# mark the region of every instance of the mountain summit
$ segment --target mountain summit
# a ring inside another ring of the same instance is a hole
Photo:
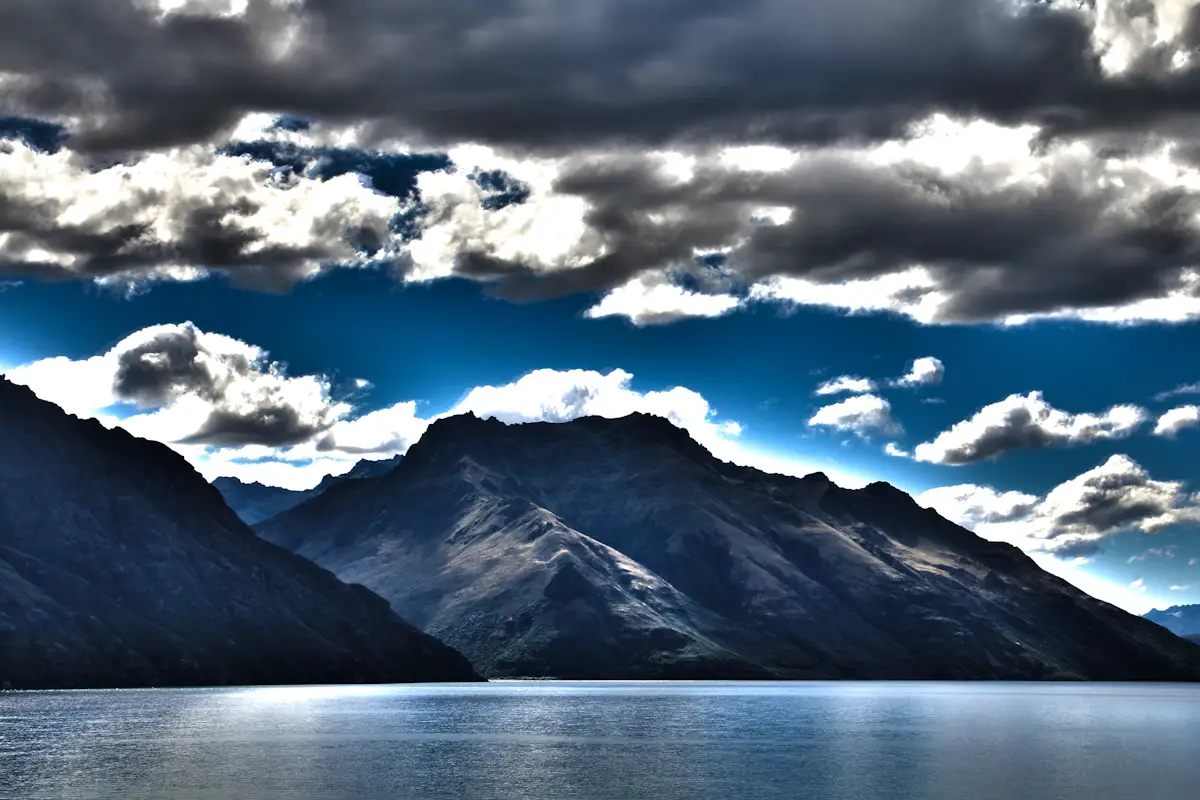
[[[167,447],[67,415],[28,390],[0,379],[0,688],[34,688],[475,680],[475,672],[461,655],[401,620],[383,600],[363,587],[344,584],[324,569],[254,536],[206,482],[182,458]]]
[[[263,536],[381,594],[404,616],[460,649],[489,676],[551,676],[567,678],[859,678],[1200,680],[1200,649],[1156,626],[1086,595],[1043,570],[1014,546],[985,541],[927,509],[893,486],[878,483],[856,491],[842,490],[820,474],[797,480],[721,462],[665,418],[638,415],[516,425],[466,415],[436,421],[395,470],[382,477],[345,483],[255,528]]]

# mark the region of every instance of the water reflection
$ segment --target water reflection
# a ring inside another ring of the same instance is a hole
[[[1195,743],[1200,732],[1200,690],[1183,686],[975,684],[706,684],[513,682],[509,683],[390,687],[288,687],[194,690],[20,693],[0,694],[0,783],[18,797],[342,798],[405,797],[702,798],[853,798],[857,800],[1048,798],[1102,800],[1140,796],[1194,800],[1200,779]]]

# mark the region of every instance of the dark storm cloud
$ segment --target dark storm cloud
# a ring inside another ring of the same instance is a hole
[[[1158,189],[1133,170],[1106,175],[1100,162],[1064,162],[1051,168],[1046,182],[1010,182],[1007,173],[979,167],[954,177],[916,164],[876,166],[855,158],[830,155],[802,159],[795,168],[776,174],[744,173],[703,166],[684,183],[662,176],[651,158],[613,158],[580,165],[560,179],[555,190],[585,198],[591,207],[586,221],[608,248],[604,256],[575,269],[537,273],[526,265],[504,261],[479,252],[460,256],[460,273],[493,283],[490,291],[509,299],[526,300],[611,288],[646,270],[670,266],[694,270],[694,250],[733,247],[721,268],[728,288],[773,276],[791,276],[825,283],[876,278],[919,264],[928,269],[948,301],[940,308],[940,322],[975,322],[1017,314],[1106,307],[1159,296],[1184,286],[1184,270],[1200,260],[1199,196],[1181,188]],[[791,220],[779,225],[747,226],[753,207],[778,206],[793,209]],[[1120,177],[1120,188],[1104,179]]]
[[[215,400],[220,394],[220,376],[214,373],[212,362],[200,356],[208,354],[199,343],[199,332],[194,326],[172,326],[158,331],[149,339],[118,353],[113,389],[115,396],[122,401],[133,402],[144,408],[160,407],[185,394],[197,394],[209,400]],[[225,368],[245,377],[254,365],[243,355],[228,355],[223,359]]]
[[[249,110],[274,111],[297,117],[367,123],[378,131],[437,141],[473,140],[522,148],[568,149],[586,144],[644,144],[744,140],[815,143],[900,136],[909,124],[936,110],[1009,122],[1036,122],[1053,133],[1135,128],[1196,112],[1200,98],[1200,67],[1168,70],[1166,47],[1149,50],[1126,75],[1107,77],[1099,67],[1088,16],[1068,2],[1023,4],[989,0],[616,0],[541,2],[451,0],[435,3],[389,0],[311,0],[294,4],[252,0],[244,17],[157,14],[130,0],[7,0],[0,9],[0,70],[17,76],[5,89],[6,101],[23,113],[85,116],[94,122],[79,133],[78,147],[122,150],[210,140]],[[1145,3],[1124,4],[1126,18],[1146,15]],[[1197,44],[1193,23],[1180,46]]]
[[[944,297],[936,321],[963,322],[1120,306],[1181,291],[1200,256],[1196,195],[1181,187],[1149,187],[1144,175],[1106,184],[1100,162],[1051,166],[1046,182],[1035,183],[979,167],[953,177],[920,165],[878,166],[847,157],[809,155],[780,175],[748,175],[708,166],[684,183],[661,180],[641,157],[585,159],[579,151],[763,142],[839,146],[907,135],[932,113],[1038,126],[1031,145],[1051,154],[1062,137],[1086,136],[1111,155],[1179,139],[1182,158],[1200,130],[1200,16],[1195,6],[1178,40],[1143,46],[1127,70],[1109,75],[1100,66],[1093,3],[992,0],[572,0],[425,3],[412,0],[250,0],[245,15],[220,17],[190,13],[161,14],[134,0],[6,0],[0,8],[0,110],[0,139],[17,139],[47,153],[60,146],[119,159],[160,146],[222,141],[248,111],[277,113],[271,136],[300,133],[319,123],[353,123],[362,142],[396,136],[441,147],[465,141],[575,157],[556,189],[587,200],[588,249],[605,255],[577,268],[552,270],[469,248],[479,237],[462,235],[456,272],[489,284],[489,292],[517,301],[611,289],[648,270],[675,269],[679,280],[738,295],[761,279],[788,276],[824,283],[876,278],[921,264]],[[307,244],[279,244],[242,221],[253,208],[221,191],[172,210],[184,235],[159,243],[146,226],[118,218],[65,224],[61,206],[0,188],[0,233],[11,233],[0,275],[59,279],[145,273],[169,265],[227,272],[241,286],[282,291],[323,265],[378,257],[391,235],[404,242],[418,237],[446,211],[424,205],[415,188],[418,172],[451,168],[442,153],[403,154],[259,141],[229,143],[220,149],[319,181],[350,173],[406,205],[386,225],[322,219]],[[487,210],[499,211],[530,197],[530,186],[494,169],[473,173]],[[1135,37],[1157,14],[1149,0],[1108,3],[1104,26]],[[747,226],[763,205],[792,208],[788,223]],[[718,274],[696,263],[695,251],[733,248]],[[71,255],[70,269],[22,253]],[[379,257],[401,272],[405,258],[391,250]],[[35,117],[76,119],[67,131]]]
[[[272,447],[284,447],[305,443],[332,425],[334,420],[325,418],[307,419],[293,406],[283,404],[260,406],[247,411],[235,411],[224,408],[215,408],[196,432],[180,440],[180,444],[195,444],[219,447],[238,447],[252,445]]]
[[[294,245],[267,242],[265,233],[243,223],[257,208],[249,199],[225,192],[169,200],[157,192],[128,190],[122,197],[123,206],[109,214],[78,223],[64,221],[67,202],[28,194],[21,185],[0,186],[0,233],[10,235],[0,259],[0,277],[6,276],[60,280],[144,273],[165,266],[197,267],[228,274],[236,285],[270,291],[284,291],[308,275],[311,263],[345,260],[347,237],[358,232],[341,219],[332,218],[316,220],[311,243]],[[161,206],[161,214],[171,222],[172,236],[166,241],[156,238],[148,223],[127,221],[125,210]],[[71,267],[22,256],[29,252],[45,251],[72,258]]]
[[[222,337],[212,337],[189,323],[149,328],[141,338],[122,343],[113,354],[116,360],[112,394],[120,401],[134,403],[143,408],[166,408],[186,397],[203,399],[208,410],[195,432],[181,439],[180,443],[227,447],[254,445],[280,447],[301,444],[328,430],[340,417],[342,411],[321,382],[312,378],[290,379],[283,375],[281,366],[266,362],[266,354]]]

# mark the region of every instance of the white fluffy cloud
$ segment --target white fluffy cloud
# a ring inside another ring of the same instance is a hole
[[[616,418],[639,412],[664,417],[688,431],[698,441],[707,446],[727,444],[741,433],[740,424],[719,420],[716,412],[702,395],[686,388],[676,387],[663,391],[640,392],[632,388],[633,375],[623,370],[614,370],[606,374],[588,370],[563,371],[545,369],[532,372],[507,385],[476,387],[442,417],[470,412],[480,417],[492,417],[509,424],[543,421],[562,422],[585,416]]]
[[[809,419],[808,425],[814,427],[827,427],[835,430],[851,432],[864,437],[874,433],[893,435],[901,433],[903,428],[891,417],[891,405],[886,399],[873,394],[864,394],[848,398],[838,403],[822,407]]]
[[[908,373],[892,382],[893,386],[908,388],[939,384],[943,379],[945,372],[944,364],[938,359],[934,357],[924,357],[915,360],[911,366]]]
[[[1039,391],[1024,395],[1014,394],[1003,400],[985,407],[971,418],[958,423],[929,442],[918,445],[915,449],[915,458],[920,461],[953,465],[964,465],[996,458],[1015,450],[1082,443],[1129,437],[1146,421],[1147,413],[1140,407],[1129,405],[1115,406],[1100,414],[1073,414],[1052,407]]]
[[[840,376],[822,383],[815,391],[816,396],[825,396],[845,393],[854,394],[862,394],[873,392],[876,388],[875,381],[865,378],[850,376]]]
[[[1146,470],[1127,456],[1115,455],[1102,464],[1059,485],[1040,498],[1020,492],[997,492],[994,488],[967,484],[930,490],[919,495],[917,501],[988,539],[1009,542],[1031,552],[1051,553],[1066,558],[1093,554],[1102,548],[1101,540],[1130,530],[1151,533],[1173,525],[1200,520],[1200,496],[1189,494],[1182,482],[1154,480]]]
[[[1158,419],[1154,431],[1154,435],[1173,438],[1182,430],[1200,426],[1200,406],[1194,405],[1189,405],[1172,409],[1162,414]]]
[[[743,304],[739,298],[725,294],[710,294],[693,291],[670,282],[666,276],[644,275],[610,291],[595,305],[584,312],[587,318],[622,317],[639,326],[670,323],[687,317],[702,317],[713,318],[723,316],[739,308]]]
[[[975,530],[984,525],[1008,522],[1028,516],[1038,500],[1036,496],[1014,491],[998,492],[990,487],[965,484],[961,485],[935,488],[922,493],[916,498],[922,505],[936,509],[942,515],[965,527]]]

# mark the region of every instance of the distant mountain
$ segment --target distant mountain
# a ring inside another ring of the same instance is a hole
[[[1150,623],[1090,597],[1042,570],[1016,547],[982,540],[885,483],[844,491],[821,474],[795,480],[721,462],[665,419],[636,414],[621,419],[585,418],[562,424],[509,425],[464,415],[435,422],[394,471],[381,478],[347,482],[256,527],[260,534],[382,594],[404,617],[458,647],[488,676],[551,676],[567,678],[970,678],[1200,680],[1200,649]]]
[[[71,416],[0,378],[0,688],[28,688],[382,682],[472,679],[475,672],[461,655],[399,619],[386,602],[363,587],[347,585],[317,566],[254,536],[204,480],[171,449]]]
[[[252,525],[270,518],[328,490],[332,486],[346,480],[353,480],[381,476],[399,464],[404,456],[396,456],[391,459],[373,461],[361,460],[348,472],[339,476],[328,476],[315,488],[304,491],[296,491],[254,483],[245,483],[229,476],[216,479],[212,485],[218,489],[227,503],[246,524]]]
[[[1200,605],[1191,605],[1187,606],[1177,606],[1162,610],[1153,610],[1143,616],[1148,619],[1170,630],[1180,636],[1200,635]]]

